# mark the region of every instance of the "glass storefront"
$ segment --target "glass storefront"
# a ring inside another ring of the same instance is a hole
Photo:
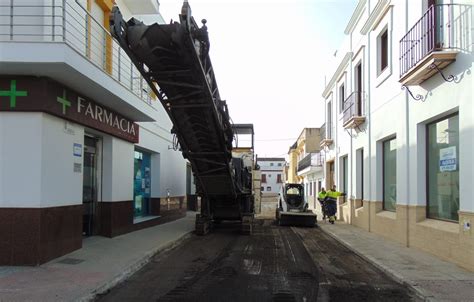
[[[97,229],[96,225],[97,219],[97,213],[96,213],[98,189],[97,182],[97,170],[98,166],[97,161],[97,138],[86,135],[84,138],[83,169],[83,203],[84,207],[83,218],[83,235],[90,236],[97,233]]]
[[[394,138],[383,142],[383,209],[389,211],[396,211],[396,193],[397,189],[396,168],[396,138]]]
[[[151,162],[151,158],[150,154],[139,150],[135,150],[134,159],[134,217],[140,217],[148,215],[150,213],[149,208],[151,189],[151,170],[150,166]]]
[[[459,118],[457,114],[441,120],[427,125],[427,212],[429,218],[458,221],[459,199],[460,201],[459,188],[459,169],[460,165],[459,156]]]

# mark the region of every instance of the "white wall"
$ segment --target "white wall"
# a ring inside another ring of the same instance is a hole
[[[398,204],[426,205],[426,170],[425,163],[426,151],[425,140],[426,124],[454,112],[459,112],[460,142],[460,190],[461,196],[460,211],[474,211],[472,199],[474,192],[474,161],[472,157],[474,150],[474,120],[472,62],[473,45],[472,40],[472,32],[465,33],[455,62],[442,70],[445,75],[454,75],[458,78],[452,83],[445,82],[440,74],[436,74],[420,85],[409,86],[414,95],[420,94],[425,97],[424,102],[416,101],[405,91],[401,90],[399,79],[399,41],[406,33],[421,17],[424,12],[421,0],[416,6],[411,3],[406,7],[407,1],[392,1],[393,5],[368,33],[365,37],[360,34],[360,29],[367,19],[369,11],[367,7],[350,35],[351,45],[349,49],[346,42],[338,51],[339,64],[344,53],[352,52],[353,56],[348,68],[342,71],[332,87],[328,87],[333,96],[326,94],[326,103],[332,98],[334,103],[333,110],[333,121],[338,123],[334,144],[329,149],[326,160],[350,153],[351,178],[357,177],[356,150],[364,147],[364,199],[381,200],[382,196],[382,154],[381,141],[395,135],[397,139],[397,194]],[[349,95],[354,89],[353,76],[355,64],[362,59],[363,65],[363,75],[365,90],[368,94],[366,102],[366,122],[359,133],[351,138],[345,133],[339,118],[337,89],[344,80],[347,87],[353,87],[345,95]],[[377,37],[386,27],[389,32],[389,67],[381,75],[377,74]],[[468,14],[456,21],[462,20],[464,26],[456,26],[455,30],[472,30],[472,14]],[[361,180],[349,180],[351,187],[350,194],[355,195],[357,185]],[[336,160],[336,180],[341,178],[338,166],[340,160]],[[373,9],[378,1],[368,1],[368,5]],[[330,79],[335,73],[327,75]],[[341,74],[346,71],[346,75]]]
[[[266,174],[266,183],[261,182],[261,187],[263,187],[262,193],[279,193],[282,183],[277,183],[278,175],[279,174],[281,175],[281,179],[283,182],[284,174],[283,169],[285,163],[283,159],[282,161],[258,161],[258,165],[260,166],[261,175]],[[267,187],[271,187],[271,191],[267,191]],[[278,166],[279,163],[282,166]]]
[[[83,173],[74,172],[74,163],[80,163],[83,171],[83,157],[73,156],[73,143],[80,143],[84,149],[84,127],[47,114],[39,113],[0,112],[0,180],[0,207],[47,207],[78,204],[82,204],[82,189]],[[97,198],[107,202],[133,200],[133,190],[134,144],[93,130],[88,131],[101,137],[103,146],[102,165],[102,194]],[[183,196],[186,191],[186,162],[179,151],[167,150],[171,142],[142,128],[140,134],[141,147],[152,152],[152,197],[164,197],[169,188],[171,196]]]
[[[82,163],[83,159],[73,156],[73,143],[83,144],[84,131],[81,126],[68,123],[69,128],[65,129],[65,121],[47,114],[40,113],[0,112],[0,147],[2,155],[0,159],[1,166],[0,207],[44,207],[82,204],[82,173],[74,173],[74,162]]]
[[[281,171],[271,171],[261,170],[261,175],[265,174],[266,176],[266,182],[261,182],[261,187],[265,188],[262,191],[263,194],[268,193],[277,193],[279,192],[282,185],[282,183],[277,183],[277,175],[280,174],[282,175],[281,178],[283,181],[283,172]],[[270,191],[267,190],[267,187],[271,187]]]
[[[41,167],[41,176],[40,180],[41,188],[41,207],[47,207],[77,204],[82,204],[83,164],[83,149],[81,158],[73,155],[73,144],[76,143],[83,145],[84,137],[84,129],[81,125],[70,123],[56,117],[46,114],[40,114],[42,118],[41,151],[41,157],[40,161]],[[74,172],[74,162],[81,165],[81,172]]]
[[[0,112],[0,148],[2,152],[0,159],[1,167],[0,174],[2,180],[0,184],[0,207],[40,207],[41,184],[42,144],[42,114],[36,113],[20,113]]]
[[[102,201],[110,202],[117,201],[127,201],[133,199],[133,182],[134,160],[134,144],[122,140],[111,136],[107,136],[103,135],[103,170]]]
[[[172,145],[171,135],[168,129],[171,129],[171,123],[166,115],[155,123],[139,123],[140,127],[140,142],[136,145],[152,154],[152,187],[151,191],[152,197],[165,197],[168,189],[171,196],[182,196],[186,194],[186,162],[181,152],[170,149]]]

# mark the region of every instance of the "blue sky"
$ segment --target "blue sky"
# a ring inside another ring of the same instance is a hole
[[[253,123],[255,128],[256,152],[260,157],[279,156],[283,158],[304,127],[320,127],[324,122],[324,108],[321,96],[324,86],[324,76],[328,74],[332,68],[327,63],[344,38],[344,30],[357,3],[357,0],[216,0],[189,0],[194,17],[199,23],[202,18],[207,19],[211,45],[210,54],[222,99],[227,100],[231,117],[235,123]],[[170,19],[178,20],[178,15],[182,4],[182,0],[160,0],[160,11],[167,23]]]

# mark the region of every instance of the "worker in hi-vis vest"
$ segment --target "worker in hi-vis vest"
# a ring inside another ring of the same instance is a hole
[[[329,222],[333,225],[336,218],[335,216],[337,212],[337,197],[347,195],[344,193],[338,192],[336,191],[336,187],[334,184],[333,187],[327,192],[325,200],[326,214],[329,218]]]
[[[325,199],[327,195],[327,191],[326,193],[324,186],[319,193],[318,196],[318,200],[320,203],[321,207],[321,211],[323,215],[323,220],[326,220],[326,214],[325,203]]]

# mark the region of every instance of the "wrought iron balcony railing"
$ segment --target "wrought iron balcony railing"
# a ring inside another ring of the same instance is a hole
[[[363,107],[363,100],[364,92],[356,91],[349,95],[344,102],[343,107],[343,126],[346,127],[358,126],[365,121],[365,117],[362,111]]]
[[[459,4],[439,4],[432,5],[406,34],[400,41],[399,46],[400,54],[399,58],[400,64],[400,78],[404,77],[408,72],[430,54],[436,51],[469,49],[472,38],[467,31],[472,30],[468,24],[472,24],[472,6]]]
[[[334,131],[334,127],[331,125],[330,118],[328,124],[324,123],[320,128],[320,137],[321,135],[320,146],[322,147],[329,146],[333,143],[332,134]]]
[[[323,165],[324,161],[324,154],[320,152],[316,153],[312,153],[308,154],[302,159],[298,162],[297,172],[300,172],[305,169],[309,167],[320,167]]]
[[[152,98],[151,89],[121,47],[113,39],[108,30],[89,13],[78,1],[68,0],[29,1],[6,0],[0,2],[0,42],[30,42],[65,43],[109,76],[147,103],[151,104]]]

